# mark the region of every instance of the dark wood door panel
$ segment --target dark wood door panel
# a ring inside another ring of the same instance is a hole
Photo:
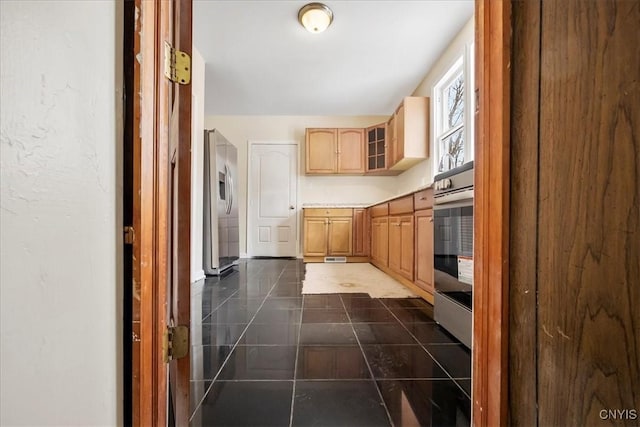
[[[538,387],[539,425],[594,425],[602,423],[599,411],[640,408],[640,233],[640,45],[638,35],[640,24],[640,4],[636,1],[598,1],[566,0],[542,2],[540,89],[540,166],[538,225]],[[637,425],[637,418],[616,421],[628,425]]]

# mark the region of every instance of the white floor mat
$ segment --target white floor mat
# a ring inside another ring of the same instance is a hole
[[[303,282],[302,294],[360,293],[367,293],[373,298],[397,298],[418,297],[414,293],[400,283],[369,263],[349,263],[339,264],[307,263],[305,278]]]

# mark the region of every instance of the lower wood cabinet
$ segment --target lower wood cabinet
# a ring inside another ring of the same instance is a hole
[[[338,256],[351,256],[353,253],[353,211],[351,208],[345,209],[304,209],[303,230],[304,236],[303,247],[304,255],[309,257]]]
[[[389,261],[388,265],[391,270],[410,280],[413,280],[414,272],[414,219],[412,215],[389,217],[389,235],[388,239]]]
[[[353,256],[369,256],[369,217],[367,209],[353,209]]]
[[[323,256],[327,255],[328,247],[328,218],[304,218],[304,256]]]
[[[328,218],[327,231],[328,239],[327,254],[333,256],[351,256],[353,252],[352,248],[353,236],[353,221],[351,217],[346,218]]]
[[[371,258],[374,264],[385,267],[388,266],[389,244],[389,221],[388,217],[379,217],[371,219]]]
[[[418,210],[414,213],[415,224],[415,274],[414,283],[427,292],[434,293],[434,283],[433,279],[434,271],[434,256],[433,235],[434,231],[433,222],[433,214],[432,209]]]

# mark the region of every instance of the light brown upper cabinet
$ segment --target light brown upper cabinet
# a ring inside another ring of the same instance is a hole
[[[307,128],[305,138],[306,145],[305,168],[305,174],[351,174],[355,175],[364,174],[365,170],[365,155],[364,128],[347,128],[343,129],[327,128]]]
[[[385,173],[387,170],[389,159],[386,124],[384,123],[370,127],[365,130],[366,148],[366,174],[374,174],[380,172]]]
[[[399,171],[403,171],[408,169],[428,157],[429,125],[429,97],[405,97],[391,118],[389,126],[393,125],[393,134],[390,145],[391,157],[389,165],[389,170]]]

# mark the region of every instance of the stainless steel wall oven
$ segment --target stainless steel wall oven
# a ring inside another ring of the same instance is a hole
[[[473,283],[473,161],[439,175],[434,178],[434,279],[436,293],[434,299],[434,316],[436,321],[470,349],[472,345],[472,305]]]

